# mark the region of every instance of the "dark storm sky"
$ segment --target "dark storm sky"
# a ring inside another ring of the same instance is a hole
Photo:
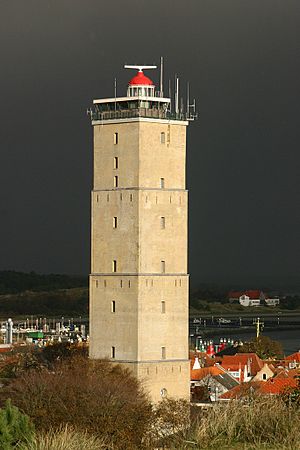
[[[235,282],[297,277],[299,270],[299,237],[300,51],[300,0],[114,0],[108,1],[94,0],[2,0],[0,4],[0,241],[0,269],[33,270],[40,272],[89,273],[89,249],[90,193],[92,177],[92,130],[85,111],[94,98],[113,96],[113,78],[118,77],[118,94],[125,94],[127,81],[133,73],[122,68],[124,63],[158,63],[161,55],[165,56],[166,78],[179,73],[183,82],[189,80],[198,104],[199,119],[188,128],[188,158],[187,181],[190,192],[189,251],[192,286],[204,281]],[[157,82],[159,74],[151,72],[150,76]]]

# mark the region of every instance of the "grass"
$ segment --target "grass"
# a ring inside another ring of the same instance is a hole
[[[287,406],[282,399],[274,397],[267,398],[256,398],[246,405],[240,402],[233,401],[226,404],[218,404],[207,412],[205,416],[199,418],[194,428],[193,434],[194,448],[221,449],[251,449],[255,450],[266,449],[276,449],[295,450],[300,449],[300,409],[294,406]]]
[[[77,431],[73,428],[67,425],[66,425],[58,430],[51,430],[46,433],[37,435],[33,443],[27,445],[25,450],[95,450],[108,449],[111,447],[106,445],[103,439],[94,436],[87,432]]]

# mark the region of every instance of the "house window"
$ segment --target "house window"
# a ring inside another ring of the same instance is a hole
[[[114,359],[115,357],[115,348],[113,345],[111,348],[111,358]]]
[[[112,270],[113,272],[117,272],[117,262],[118,261],[114,260],[112,262]]]
[[[114,157],[114,169],[118,169],[119,165],[118,161],[118,157]]]
[[[117,228],[118,224],[118,222],[117,217],[113,217],[113,228]]]
[[[164,188],[165,186],[165,180],[166,179],[162,178],[160,180],[160,188]]]
[[[163,132],[161,132],[160,140],[161,144],[165,144],[165,133]]]
[[[166,310],[165,303],[165,301],[161,301],[161,313],[164,314],[165,314]]]
[[[165,217],[161,217],[160,220],[160,225],[161,229],[165,229]]]
[[[119,137],[117,132],[115,132],[114,135],[114,144],[117,145],[119,141]]]
[[[262,379],[265,380],[267,380],[267,374],[265,373],[262,374]]]
[[[165,261],[162,260],[161,263],[161,273],[165,273]]]
[[[161,347],[161,359],[166,359],[166,347]]]
[[[113,300],[111,303],[111,312],[114,313],[116,312],[116,302]]]
[[[118,186],[118,176],[114,176],[114,187],[117,188]]]

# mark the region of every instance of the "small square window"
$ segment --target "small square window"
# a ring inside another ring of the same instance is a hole
[[[113,300],[111,303],[111,312],[114,313],[116,312],[116,302]]]
[[[111,358],[114,359],[115,357],[115,352],[116,354],[115,349],[115,348],[113,345],[111,348]]]
[[[161,229],[165,229],[165,217],[161,217],[160,220],[160,225]]]
[[[117,132],[115,132],[114,135],[114,144],[117,145],[119,141],[119,136]]]
[[[166,179],[162,178],[160,180],[160,188],[164,188],[165,186],[165,180]]]
[[[113,228],[117,228],[118,226],[118,218],[117,217],[113,217]]]

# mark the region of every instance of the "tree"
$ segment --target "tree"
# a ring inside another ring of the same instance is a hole
[[[31,442],[34,436],[34,427],[30,420],[28,416],[20,412],[18,408],[12,405],[10,400],[7,400],[4,408],[0,410],[0,448],[4,450],[9,450],[16,446],[20,446],[23,444],[27,444]]]
[[[253,338],[250,342],[245,343],[239,347],[239,353],[256,353],[261,359],[276,358],[283,358],[283,349],[281,343],[275,340],[273,340],[266,336],[261,335],[261,336]]]

